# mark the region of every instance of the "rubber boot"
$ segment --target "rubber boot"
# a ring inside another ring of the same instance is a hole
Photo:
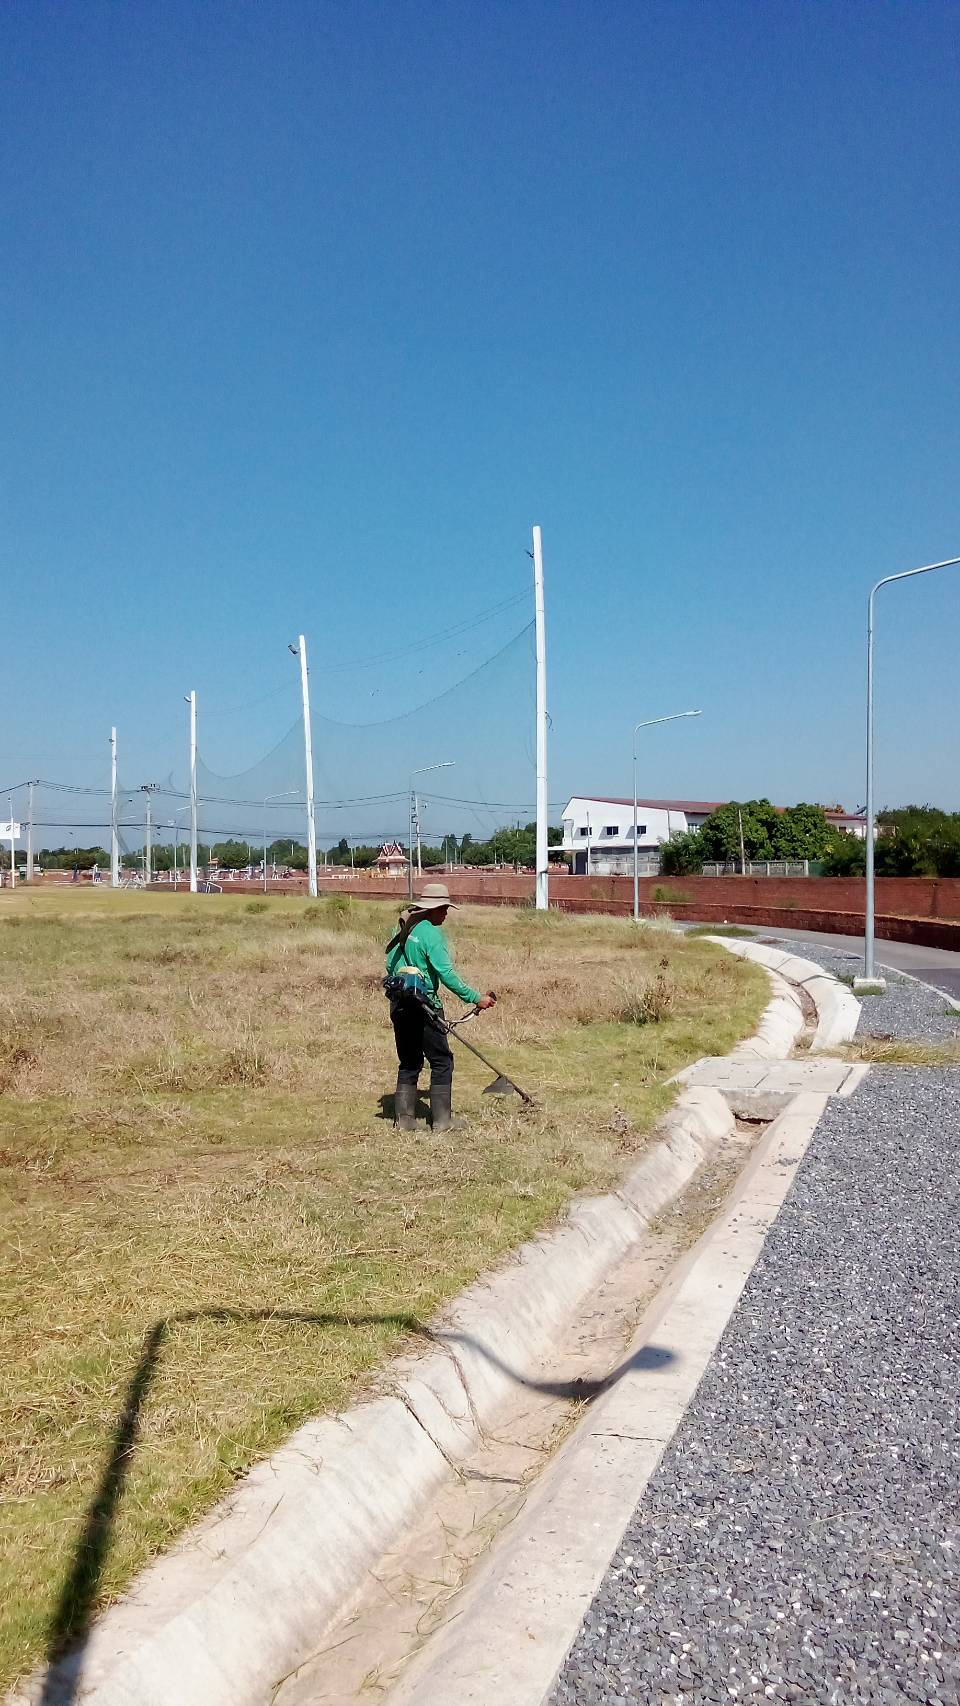
[[[416,1109],[418,1090],[417,1084],[398,1077],[394,1100],[395,1124],[402,1132],[416,1132]]]
[[[452,1084],[448,1082],[440,1085],[431,1084],[430,1091],[431,1126],[434,1134],[447,1132],[455,1123],[452,1117]]]

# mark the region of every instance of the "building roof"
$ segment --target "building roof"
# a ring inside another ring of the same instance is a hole
[[[709,815],[728,802],[667,799],[638,799],[637,804],[644,807],[682,812],[697,815]],[[599,804],[610,804],[633,807],[633,798],[585,794],[569,796],[571,800],[575,799],[595,802]]]

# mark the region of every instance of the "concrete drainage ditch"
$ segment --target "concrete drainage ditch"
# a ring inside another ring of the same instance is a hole
[[[513,1659],[508,1674],[496,1674],[498,1617],[506,1638],[510,1615],[545,1620],[554,1635],[527,1635],[528,1657],[547,1676],[565,1627],[600,1572],[687,1402],[751,1267],[828,1096],[850,1094],[865,1069],[814,1056],[854,1033],[860,1006],[845,988],[808,962],[740,940],[716,939],[768,967],[775,990],[757,1034],[721,1060],[701,1060],[681,1075],[685,1087],[644,1156],[617,1193],[573,1203],[565,1221],[464,1293],[436,1324],[429,1349],[387,1366],[374,1399],[302,1427],[132,1587],[97,1623],[84,1649],[10,1698],[11,1706],[84,1702],[94,1706],[344,1706],[376,1696],[401,1706],[508,1702],[523,1680]],[[591,1514],[572,1549],[561,1518],[570,1584],[562,1591],[563,1559],[536,1525],[579,1484]],[[523,1550],[520,1596],[502,1593]],[[550,1563],[552,1588],[537,1587],[537,1571]]]

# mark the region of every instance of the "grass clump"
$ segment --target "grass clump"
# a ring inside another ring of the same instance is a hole
[[[928,1043],[885,1036],[867,1036],[858,1037],[842,1049],[844,1059],[875,1064],[925,1066],[960,1066],[960,1036],[942,1043]]]
[[[754,939],[755,932],[742,926],[721,924],[717,925],[704,924],[693,926],[686,931],[687,935],[693,938],[711,936]]]
[[[490,1074],[468,1054],[458,1056],[455,1100],[468,1119],[449,1143],[400,1137],[389,1116],[396,1061],[380,979],[395,908],[336,895],[305,907],[300,900],[83,891],[0,894],[6,974],[0,1000],[0,1199],[4,1284],[0,1305],[0,1688],[44,1655],[59,1596],[143,1356],[156,1349],[104,1557],[57,1627],[64,1636],[126,1586],[135,1571],[305,1417],[349,1402],[369,1373],[468,1281],[561,1212],[573,1192],[609,1186],[674,1094],[666,1079],[701,1053],[721,1053],[754,1027],[768,996],[764,975],[707,945],[614,919],[470,907],[451,915],[450,929],[463,974],[502,999],[476,1026],[484,1048],[539,1097],[535,1111],[481,1096]]]

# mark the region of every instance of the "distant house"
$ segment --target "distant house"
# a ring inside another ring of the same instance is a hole
[[[838,808],[824,810],[827,824],[842,834],[865,840],[867,835],[867,825],[866,814],[861,812],[849,813]]]
[[[631,873],[633,866],[633,799],[605,796],[573,796],[563,812],[563,843],[550,850],[569,859],[572,873],[602,875]],[[643,799],[637,801],[637,843],[638,865],[649,870],[659,869],[659,849],[674,835],[699,827],[723,802]]]
[[[391,877],[405,877],[408,869],[408,856],[399,842],[393,842],[381,846],[379,853],[374,863],[374,867],[379,874]]]
[[[572,874],[631,874],[633,867],[633,799],[607,796],[573,796],[563,812],[563,843],[549,850],[556,857],[567,858]],[[728,802],[716,801],[638,799],[637,804],[637,840],[638,868],[655,873],[659,868],[660,848],[672,837],[687,830],[699,829],[710,815]],[[865,813],[847,812],[838,807],[824,810],[827,824],[843,834],[865,840],[868,828]]]

